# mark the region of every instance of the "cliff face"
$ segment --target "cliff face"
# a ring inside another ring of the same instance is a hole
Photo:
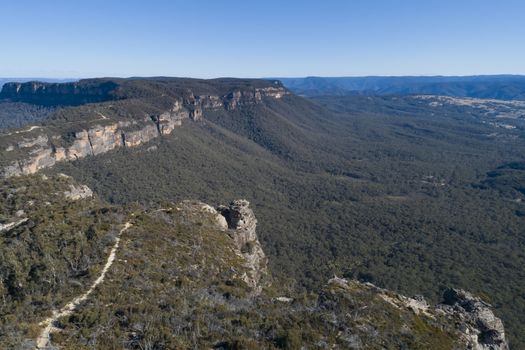
[[[13,151],[23,155],[3,168],[2,176],[6,177],[32,174],[44,168],[49,168],[61,161],[71,161],[89,156],[101,154],[122,147],[136,147],[162,135],[168,135],[177,127],[181,125],[183,119],[188,119],[188,112],[179,106],[175,106],[171,110],[151,118],[146,117],[139,121],[106,123],[106,125],[94,125],[90,128],[77,131],[69,135],[72,139],[69,145],[63,145],[63,135],[56,134],[48,136],[45,129],[38,129],[38,135],[31,138],[21,137],[20,141],[11,144],[3,151],[8,154]]]
[[[269,97],[278,99],[282,97],[287,94],[287,91],[281,88],[277,87],[267,87],[265,88],[257,88],[253,90],[242,91],[240,90],[236,90],[232,92],[225,96],[224,101],[224,106],[229,110],[233,110],[240,106],[250,104],[260,103],[264,97]]]
[[[195,94],[191,89],[179,90],[153,90],[160,94],[158,99],[168,100],[171,106],[166,110],[152,114],[141,112],[126,112],[133,116],[124,120],[105,116],[99,112],[100,118],[88,123],[88,127],[82,128],[66,134],[55,132],[47,128],[34,126],[24,130],[16,131],[6,135],[8,140],[1,154],[5,160],[0,163],[0,176],[5,177],[32,174],[44,168],[48,168],[62,161],[71,161],[108,152],[121,147],[137,147],[155,138],[171,134],[174,129],[182,125],[183,120],[188,119],[198,121],[203,119],[207,110],[225,109],[232,110],[247,105],[261,103],[265,97],[278,99],[290,93],[281,86],[268,82],[265,86],[257,87],[250,86],[240,88],[236,87],[223,95],[205,94]],[[120,90],[121,96],[126,96],[131,88],[125,85],[123,87],[105,82],[98,85],[84,83],[48,84],[31,82],[22,84],[17,83],[5,84],[1,96],[15,98],[33,98],[44,99],[50,96],[61,95],[64,99],[87,94],[106,97],[116,95]],[[109,102],[101,105],[98,109],[113,108]],[[130,95],[135,104],[141,100]],[[126,106],[127,101],[120,101]],[[173,95],[168,97],[167,93]]]
[[[229,229],[228,232],[234,241],[237,248],[237,253],[245,259],[247,270],[241,278],[243,280],[258,293],[260,293],[262,285],[265,281],[264,280],[268,273],[267,268],[267,258],[258,239],[256,232],[256,227],[257,221],[253,212],[247,200],[235,200],[227,206],[222,206],[217,209],[225,218]]]

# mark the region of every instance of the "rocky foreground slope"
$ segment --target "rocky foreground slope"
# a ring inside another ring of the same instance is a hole
[[[153,139],[171,134],[185,120],[199,121],[207,110],[227,109],[234,110],[240,106],[260,103],[265,99],[279,99],[289,93],[278,81],[251,81],[222,79],[207,81],[197,81],[180,79],[134,80],[111,79],[113,80],[94,79],[71,83],[43,83],[39,82],[17,83],[8,83],[3,86],[0,98],[5,100],[66,106],[73,105],[78,107],[67,109],[62,109],[50,118],[61,121],[43,126],[33,126],[3,134],[0,139],[0,176],[5,177],[32,174],[42,169],[54,166],[57,162],[70,161],[108,152],[117,148],[134,147],[147,143]]]
[[[304,294],[295,290],[285,281],[273,281],[268,271],[266,258],[256,236],[256,220],[247,200],[236,200],[226,206],[213,207],[195,200],[147,208],[135,205],[126,207],[109,205],[100,200],[93,192],[64,175],[52,176],[32,175],[3,180],[0,189],[1,254],[3,258],[0,262],[0,348],[34,349],[42,330],[41,321],[86,291],[103,272],[106,277],[73,312],[55,322],[47,348],[72,349],[169,349],[192,348],[241,349],[298,349],[304,346],[313,349],[349,348],[358,349],[507,349],[503,325],[486,303],[464,291],[452,289],[445,291],[443,303],[433,307],[420,298],[408,298],[367,283],[327,276],[327,283],[321,291]],[[108,272],[102,270],[119,231],[120,244]]]

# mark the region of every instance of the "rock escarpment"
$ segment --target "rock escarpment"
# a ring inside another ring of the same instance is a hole
[[[181,125],[183,119],[188,118],[188,112],[176,104],[172,109],[157,116],[145,116],[140,120],[112,122],[104,119],[104,124],[95,124],[90,128],[81,130],[64,135],[54,134],[48,135],[45,129],[36,129],[36,136],[31,137],[21,136],[3,150],[8,156],[10,152],[21,154],[21,157],[4,166],[1,173],[2,177],[6,177],[33,174],[42,169],[52,167],[58,162],[75,160],[108,152],[121,147],[136,147],[162,135],[168,135],[177,127]]]
[[[16,100],[33,100],[52,101],[60,96],[64,99],[74,99],[80,96],[91,95],[119,101],[119,109],[111,101],[96,105],[92,108],[87,105],[70,108],[66,114],[70,111],[79,115],[76,119],[66,124],[82,125],[66,131],[61,131],[54,128],[35,126],[2,135],[0,155],[0,177],[7,177],[32,174],[42,169],[54,166],[57,162],[74,160],[105,153],[118,148],[139,146],[161,136],[169,135],[187,119],[199,121],[205,118],[205,111],[221,109],[232,110],[247,105],[261,103],[264,98],[279,99],[290,93],[277,82],[266,82],[253,86],[232,86],[215,83],[208,89],[216,94],[201,94],[202,87],[194,91],[190,88],[152,86],[157,81],[149,81],[137,87],[137,82],[132,80],[121,82],[91,80],[76,83],[50,84],[33,82],[27,83],[11,83],[4,86],[1,96]],[[107,110],[110,117],[101,112]],[[221,88],[227,92],[221,94]]]
[[[465,348],[471,350],[508,350],[503,323],[493,312],[490,305],[468,292],[458,289],[447,289],[444,293],[442,302],[434,306],[429,305],[424,298],[420,296],[413,298],[407,297],[376,286],[370,283],[363,283],[335,277],[328,281],[328,286],[337,286],[341,288],[349,288],[357,286],[360,288],[372,290],[383,300],[400,309],[407,309],[417,314],[437,320],[443,317],[450,325],[451,329],[457,333],[459,339],[465,344]]]
[[[222,206],[217,209],[226,219],[229,228],[228,233],[233,239],[240,255],[244,257],[248,271],[242,278],[250,287],[254,288],[257,293],[261,291],[262,285],[266,282],[265,279],[268,273],[267,268],[267,259],[256,234],[256,227],[257,221],[248,201],[241,199],[232,201],[229,206]]]
[[[444,302],[438,306],[438,310],[442,311],[446,314],[454,318],[459,325],[461,331],[468,342],[469,349],[482,350],[508,350],[509,348],[505,337],[505,333],[503,323],[499,318],[494,315],[490,305],[486,303],[478,297],[473,296],[471,293],[458,289],[448,289],[444,294]]]

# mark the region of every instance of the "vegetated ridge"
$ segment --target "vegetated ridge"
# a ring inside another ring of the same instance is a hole
[[[280,98],[289,93],[277,82],[267,82],[261,81],[251,85],[245,81],[226,80],[195,84],[194,90],[177,80],[160,80],[148,81],[122,80],[117,81],[97,79],[70,83],[54,84],[37,82],[19,83],[8,83],[3,86],[0,96],[15,101],[50,104],[56,105],[119,100],[126,100],[118,104],[108,103],[81,108],[77,111],[78,119],[72,131],[60,130],[62,126],[59,122],[50,127],[41,127],[7,133],[2,136],[3,157],[0,161],[4,177],[25,174],[31,174],[41,169],[53,166],[56,162],[76,160],[91,155],[97,155],[121,147],[134,147],[145,143],[154,138],[169,134],[186,119],[197,121],[202,118],[203,109],[223,109],[234,110],[240,105],[260,103],[263,98]],[[67,114],[69,110],[62,110],[57,113]],[[66,123],[76,122],[68,119]]]
[[[391,76],[343,77],[316,77],[294,78],[277,78],[288,88],[297,94],[309,96],[324,95],[337,95],[341,96],[354,94],[375,95],[396,95],[419,94],[440,95],[460,97],[487,98],[509,100],[525,100],[525,76],[515,75],[481,75],[479,76]]]
[[[368,97],[318,98],[311,102],[290,94],[278,98],[268,98],[236,106],[204,109],[200,120],[184,122],[173,134],[153,137],[142,147],[117,147],[110,151],[72,161],[60,161],[41,170],[51,173],[63,171],[83,181],[112,203],[139,201],[144,205],[166,201],[177,202],[186,198],[196,198],[218,204],[225,198],[245,197],[255,204],[260,221],[259,233],[261,243],[269,257],[270,270],[280,278],[288,276],[310,291],[321,290],[327,279],[335,273],[348,279],[357,278],[412,295],[420,292],[435,303],[447,286],[458,286],[490,299],[506,322],[510,339],[519,345],[522,303],[519,294],[521,279],[515,277],[523,261],[520,251],[522,173],[517,166],[523,146],[522,120],[518,118],[502,120],[497,113],[435,99],[412,97]],[[108,106],[101,114],[112,121],[139,121],[145,115],[159,115],[171,108],[170,91],[179,87],[163,82],[136,80],[138,95],[71,107],[62,105],[44,124],[10,132],[6,149],[13,145],[12,154],[30,155],[11,142],[41,128],[53,135],[66,135],[66,141],[76,132],[104,122],[98,108]],[[208,81],[176,82],[182,86],[207,86],[204,95],[210,95],[213,89],[227,92],[231,84],[243,84],[230,79],[222,88],[208,85]],[[168,109],[157,107],[164,96]],[[501,127],[497,124],[514,125],[514,129]]]
[[[386,348],[408,347],[416,349],[507,349],[503,325],[486,303],[464,291],[451,289],[445,293],[443,303],[432,308],[421,296],[414,300],[369,284],[338,278],[330,278],[320,292],[302,295],[283,285],[273,285],[266,258],[257,238],[255,216],[246,200],[237,200],[216,209],[199,201],[186,201],[159,208],[109,206],[101,201],[87,188],[74,182],[70,177],[60,174],[53,177],[33,175],[3,181],[0,193],[9,197],[1,212],[7,221],[19,222],[21,217],[27,219],[23,223],[3,228],[1,250],[8,258],[0,262],[3,283],[0,344],[7,348],[67,349],[112,348],[124,345],[131,349],[152,348],[166,349],[211,347],[224,349],[245,348],[294,349],[306,344],[315,348]],[[96,250],[101,242],[109,248],[109,257],[99,256],[85,264],[86,256],[78,246],[80,237]],[[63,238],[48,240],[44,245],[40,235],[53,235],[47,229],[70,228],[61,232]],[[61,250],[65,243],[74,249],[65,255]],[[20,255],[17,259],[11,255],[14,246]],[[105,215],[105,224],[101,225],[99,212]],[[20,258],[33,253],[31,262]],[[29,246],[20,247],[21,239]],[[39,210],[46,206],[46,216]],[[117,235],[107,234],[118,229]],[[70,224],[62,228],[64,220]]]

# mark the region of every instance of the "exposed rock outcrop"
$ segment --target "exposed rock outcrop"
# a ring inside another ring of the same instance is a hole
[[[247,200],[240,199],[231,202],[229,206],[221,206],[217,209],[225,218],[229,228],[228,232],[234,241],[239,253],[245,258],[249,272],[241,278],[259,294],[264,283],[264,279],[267,275],[267,259],[256,234],[256,227],[257,221],[253,212]]]
[[[443,302],[431,307],[422,296],[410,298],[376,286],[371,283],[366,283],[334,277],[328,281],[328,286],[336,286],[340,288],[349,288],[353,286],[373,290],[383,300],[400,309],[408,309],[417,314],[424,315],[434,319],[441,316],[445,317],[463,342],[468,350],[509,350],[502,321],[494,315],[490,305],[468,292],[457,289],[449,289],[444,292]]]
[[[212,214],[216,224],[222,230],[227,230],[228,228],[228,224],[225,217],[214,208],[211,206],[207,204],[201,203],[201,209],[206,212]]]
[[[200,95],[195,97],[196,103],[198,105],[202,108],[205,109],[218,109],[223,108],[223,102],[221,98],[219,96],[215,95]]]
[[[0,223],[0,232],[8,231],[28,221],[28,218],[24,218],[17,221],[15,221],[8,223],[2,224],[4,223]]]
[[[93,197],[93,193],[91,189],[87,186],[85,185],[79,185],[77,186],[73,184],[69,184],[69,190],[64,192],[64,196],[68,199],[73,200],[78,200],[87,198],[91,198]]]
[[[251,90],[237,90],[233,91],[226,95],[223,99],[225,108],[229,110],[233,110],[241,106],[251,104],[256,104],[261,102],[264,97],[269,97],[279,99],[289,93],[288,91],[280,87],[268,87],[264,88],[258,88]]]
[[[48,139],[46,135],[39,135],[38,137],[31,139],[22,139],[17,145],[18,148],[29,148],[37,146],[41,146],[42,147],[46,145],[48,141]]]
[[[469,349],[478,350],[506,350],[509,348],[505,337],[505,333],[503,323],[499,318],[494,315],[490,305],[486,303],[479,298],[474,296],[470,293],[459,289],[447,289],[444,294],[444,302],[438,306],[438,310],[442,311],[456,320],[460,326],[459,328],[467,340],[469,345]]]

